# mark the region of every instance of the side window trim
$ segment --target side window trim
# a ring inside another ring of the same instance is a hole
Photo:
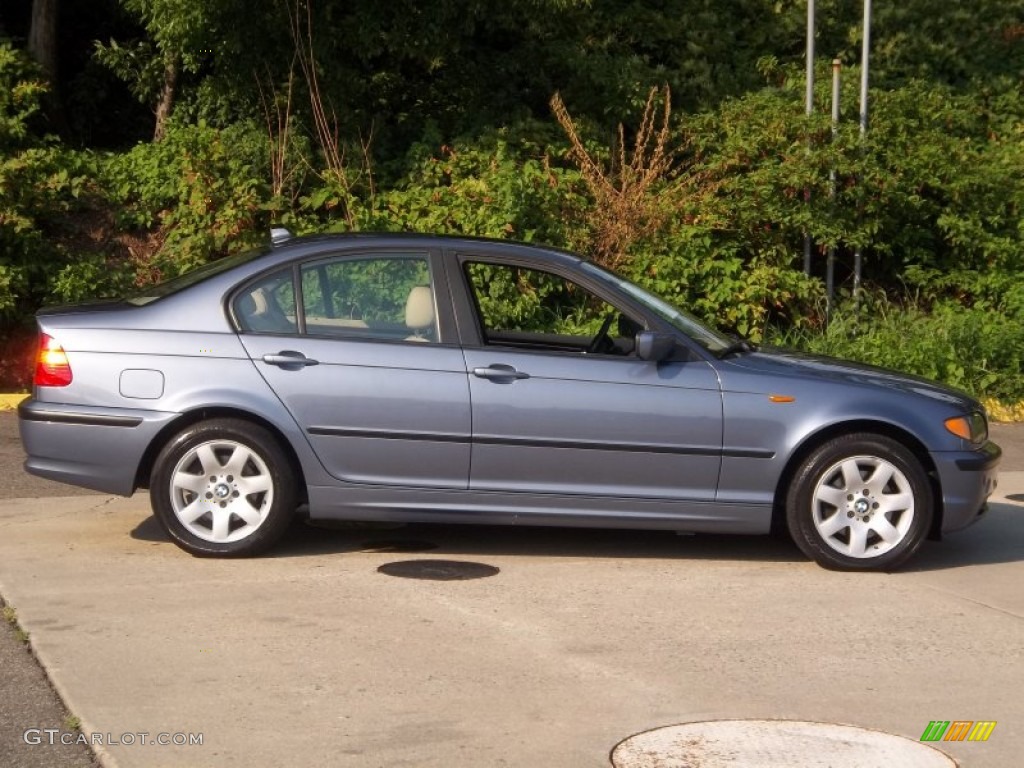
[[[304,299],[301,288],[301,272],[299,264],[293,264],[291,268],[293,291],[295,298],[297,333],[300,337],[306,335]]]

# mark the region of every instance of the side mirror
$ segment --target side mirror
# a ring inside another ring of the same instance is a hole
[[[656,362],[661,361],[668,357],[674,349],[676,341],[673,335],[644,330],[636,334],[635,341],[635,348],[637,356],[642,360]]]

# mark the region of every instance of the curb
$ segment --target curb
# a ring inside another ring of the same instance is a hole
[[[0,394],[0,412],[5,411],[16,410],[19,404],[30,396],[27,394]]]

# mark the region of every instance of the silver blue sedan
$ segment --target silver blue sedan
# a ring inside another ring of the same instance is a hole
[[[148,487],[155,514],[174,542],[193,555],[251,556],[273,545],[303,504],[312,519],[580,526],[748,534],[786,528],[804,554],[831,569],[892,569],[914,554],[924,541],[975,523],[995,485],[1000,448],[988,441],[986,415],[977,400],[938,384],[880,369],[791,353],[762,351],[707,327],[676,307],[572,254],[525,244],[427,236],[356,235],[297,238],[278,230],[267,249],[219,261],[127,299],[42,310],[38,315],[40,342],[33,394],[18,411],[29,473],[118,495]]]

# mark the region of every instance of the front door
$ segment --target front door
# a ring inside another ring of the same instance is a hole
[[[646,325],[643,318],[623,310],[564,275],[520,263],[464,258],[460,271],[475,311],[480,343],[465,350],[472,402],[473,437],[470,488],[482,490],[667,499],[714,500],[721,462],[722,404],[716,375],[709,364],[696,358],[660,363],[640,360],[633,352],[635,333]]]

